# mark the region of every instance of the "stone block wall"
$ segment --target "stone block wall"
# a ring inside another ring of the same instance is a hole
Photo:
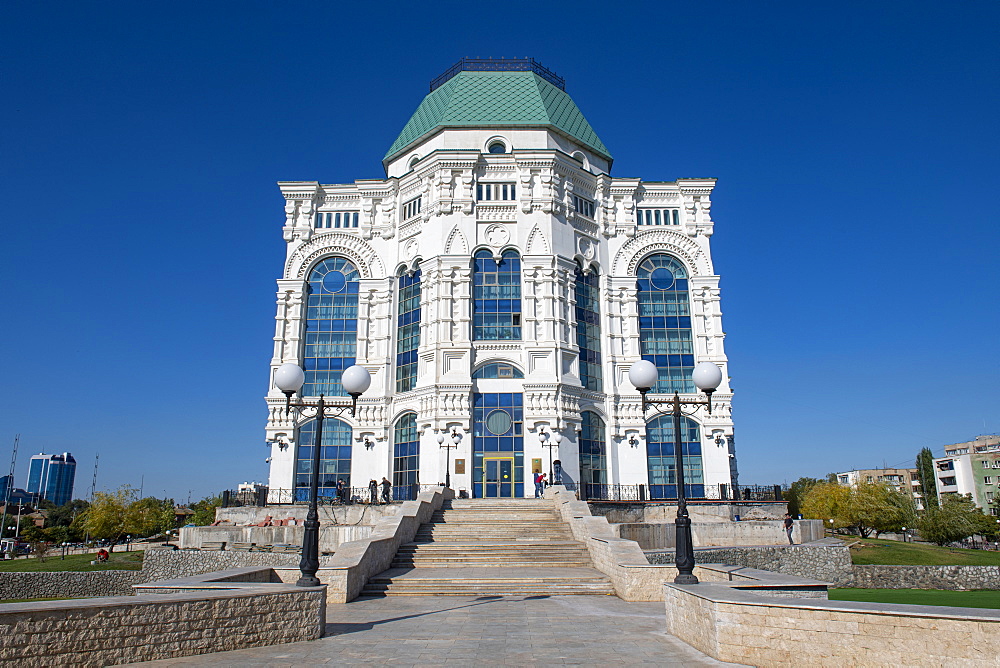
[[[770,598],[722,584],[674,585],[664,584],[666,631],[718,660],[754,666],[960,666],[997,666],[997,648],[1000,644],[1000,615],[995,610]]]
[[[131,595],[133,585],[159,580],[171,579],[236,568],[255,567],[272,567],[278,569],[294,582],[298,575],[299,555],[258,552],[148,549],[145,553],[142,570],[135,571],[119,570],[80,572],[0,572],[0,599],[123,596]],[[334,557],[320,557],[320,568],[328,566]]]
[[[132,585],[145,581],[142,571],[116,570],[107,571],[77,572],[0,572],[0,599],[92,597],[111,596],[127,596],[132,594]]]
[[[696,561],[703,563],[716,563],[731,564],[766,571],[822,581],[837,586],[852,586],[854,575],[849,549],[845,546],[784,545],[777,546],[718,548],[701,548],[695,550]],[[646,552],[646,558],[653,564],[674,564],[674,551]]]
[[[688,512],[693,522],[732,522],[738,515],[744,520],[780,520],[787,511],[787,502],[720,502],[702,503],[689,501]],[[662,502],[622,502],[588,501],[592,516],[602,516],[612,523],[673,522],[677,511],[676,503]]]
[[[236,542],[263,545],[288,544],[302,546],[305,526],[256,527],[250,526],[222,526],[182,527],[179,540],[181,548],[191,548],[200,549],[208,542],[226,542],[228,546]],[[373,525],[322,525],[319,536],[319,552],[334,552],[343,543],[363,539],[371,534]],[[398,505],[393,508],[398,510]]]
[[[748,521],[732,522],[726,521],[692,522],[692,536],[695,547],[710,546],[737,546],[782,545],[787,544],[787,537],[780,519],[771,521]],[[647,550],[673,547],[675,543],[674,535],[675,531],[673,522],[647,522],[633,523],[611,524],[616,536],[637,541],[642,549]],[[810,542],[823,538],[823,526],[821,520],[801,520],[794,523],[792,539],[798,544]]]
[[[854,578],[852,586],[862,588],[875,588],[902,589],[906,588],[955,590],[1000,589],[1000,566],[910,566],[888,565],[855,565],[853,568]]]
[[[325,593],[322,588],[301,588],[285,585],[249,585],[244,588],[223,592],[170,593],[133,597],[113,597],[80,601],[58,601],[0,605],[0,662],[24,667],[47,666],[103,666],[177,657],[229,649],[239,649],[321,638],[325,622]]]

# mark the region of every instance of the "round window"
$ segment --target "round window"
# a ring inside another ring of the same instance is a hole
[[[492,434],[500,436],[507,433],[512,428],[512,420],[510,414],[502,410],[494,410],[489,413],[486,418],[486,427]]]
[[[671,288],[674,283],[674,275],[667,269],[662,267],[658,267],[651,272],[650,277],[650,282],[653,287],[659,290],[666,290]]]
[[[489,153],[494,154],[499,154],[506,153],[506,146],[502,142],[496,141],[498,142],[491,143],[488,148]]]
[[[344,290],[347,284],[347,280],[344,274],[339,271],[332,271],[327,273],[322,280],[322,284],[325,290],[332,293],[338,293]]]

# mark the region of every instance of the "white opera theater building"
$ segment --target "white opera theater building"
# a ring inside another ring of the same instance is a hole
[[[275,386],[274,372],[288,362],[303,368],[305,380],[295,400],[351,403],[339,381],[343,370],[356,364],[370,372],[371,386],[358,398],[356,416],[346,412],[323,420],[319,475],[319,496],[335,496],[338,482],[364,495],[371,480],[389,479],[396,499],[411,498],[420,488],[449,482],[456,493],[476,497],[533,497],[535,473],[545,473],[586,498],[676,498],[673,418],[661,406],[643,413],[639,393],[628,381],[629,369],[642,358],[656,365],[659,377],[648,398],[702,399],[690,377],[695,364],[708,361],[720,366],[723,378],[708,413],[702,408],[681,420],[687,498],[727,498],[737,477],[728,369],[721,318],[719,279],[712,262],[711,177],[648,181],[611,175],[612,157],[555,74],[533,59],[464,59],[437,78],[382,160],[386,176],[337,185],[311,181],[278,182],[284,198],[286,259],[279,281],[266,439],[270,446],[270,501],[305,500],[310,483],[316,422],[299,411],[285,409],[286,396]]]

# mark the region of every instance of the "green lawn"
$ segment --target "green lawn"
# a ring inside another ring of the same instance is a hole
[[[1000,552],[993,551],[945,548],[929,544],[896,541],[892,540],[847,538],[840,537],[848,542],[860,541],[863,545],[856,545],[851,548],[852,560],[854,564],[897,565],[1000,565]]]
[[[81,554],[67,555],[65,559],[61,559],[59,551],[55,551],[43,561],[33,556],[26,559],[4,560],[0,562],[0,572],[57,571],[91,571],[114,570],[141,570],[143,550],[112,552],[108,562],[91,566],[90,561],[97,559],[95,554]]]
[[[1000,608],[1000,591],[994,590],[953,591],[949,590],[899,589],[859,589],[851,588],[835,589],[831,588],[828,593],[829,600],[887,603],[918,605],[926,605],[983,608]]]

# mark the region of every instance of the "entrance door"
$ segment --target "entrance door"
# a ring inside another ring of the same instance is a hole
[[[514,494],[514,457],[495,457],[487,455],[484,459],[483,476],[483,484],[484,496],[488,498],[512,498]]]

